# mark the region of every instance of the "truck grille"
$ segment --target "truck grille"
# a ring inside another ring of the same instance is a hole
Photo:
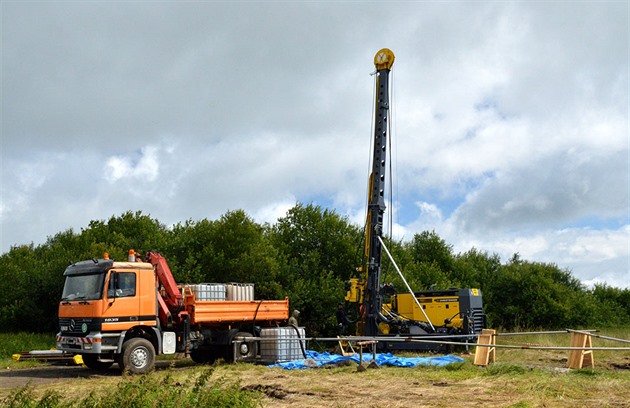
[[[95,319],[89,318],[59,318],[59,324],[60,332],[67,335],[84,335],[92,331],[101,331],[101,325],[99,321]]]

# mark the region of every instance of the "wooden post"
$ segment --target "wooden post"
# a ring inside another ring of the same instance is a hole
[[[589,368],[594,368],[593,350],[569,350],[568,368],[574,369]],[[586,333],[571,332],[571,347],[592,347],[592,339],[590,335]]]
[[[339,336],[338,337],[337,335],[340,352],[341,356],[351,356],[355,354],[356,353],[352,345],[349,341],[345,340]],[[347,351],[346,349],[346,345],[348,349]]]
[[[490,363],[495,363],[495,347],[484,346],[480,347],[476,347],[474,360],[473,365],[486,366]],[[496,337],[496,331],[489,329],[483,329],[482,334],[478,336],[477,343],[479,345],[493,345],[497,343],[495,341]]]

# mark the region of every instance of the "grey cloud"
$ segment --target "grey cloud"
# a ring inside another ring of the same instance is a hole
[[[469,196],[467,202],[458,209],[455,215],[458,225],[466,231],[510,230],[539,228],[543,226],[560,228],[580,221],[596,213],[602,220],[615,219],[622,221],[627,215],[627,209],[630,204],[627,194],[619,194],[628,190],[628,151],[624,150],[610,154],[595,154],[584,161],[569,153],[540,158],[532,161],[530,165],[511,169],[487,180],[483,186]]]
[[[353,38],[365,28],[342,24],[340,15],[327,8],[286,4],[169,3],[153,4],[68,3],[32,2],[3,5],[3,68],[4,132],[13,136],[4,146],[14,151],[33,144],[52,149],[71,144],[85,148],[105,147],[123,143],[146,143],[164,134],[192,140],[210,142],[261,129],[297,129],[308,133],[321,128],[338,101],[313,99],[319,89],[334,88],[344,81],[333,74],[348,61],[357,61],[363,46],[347,54]],[[369,64],[363,64],[363,72],[367,75]]]
[[[36,241],[69,227],[80,228],[93,219],[104,219],[127,210],[141,210],[169,224],[191,218],[216,217],[229,209],[242,208],[267,220],[291,202],[323,198],[360,220],[364,203],[372,102],[372,59],[378,48],[389,47],[396,53],[394,97],[398,187],[408,201],[399,208],[414,208],[412,203],[467,200],[453,215],[435,205],[432,222],[470,231],[505,230],[526,234],[532,229],[575,224],[583,218],[624,220],[627,199],[628,4],[621,2],[502,3],[492,2],[458,3],[390,2],[386,7],[379,3],[195,2],[15,2],[2,2],[2,199],[0,217],[3,252],[12,244]],[[107,163],[118,163],[118,174]]]

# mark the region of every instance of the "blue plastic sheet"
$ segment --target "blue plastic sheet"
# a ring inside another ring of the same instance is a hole
[[[459,356],[448,355],[436,357],[399,357],[395,356],[390,353],[377,353],[375,361],[378,366],[382,366],[386,365],[400,367],[435,366],[444,366],[450,364],[463,362],[465,360]],[[289,370],[319,367],[329,364],[335,364],[347,361],[353,361],[358,364],[360,360],[359,354],[354,354],[350,356],[344,356],[325,352],[321,353],[311,350],[306,350],[307,359],[303,359],[279,363],[267,366],[271,368],[280,367]],[[363,353],[363,362],[370,362],[374,361],[372,353]]]

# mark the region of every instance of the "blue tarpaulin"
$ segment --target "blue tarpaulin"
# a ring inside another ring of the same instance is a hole
[[[378,366],[387,365],[401,367],[416,367],[420,365],[427,366],[444,366],[449,364],[465,362],[463,358],[451,355],[435,357],[399,357],[395,356],[390,353],[377,353],[375,361]],[[335,364],[347,361],[353,361],[358,364],[360,361],[360,357],[358,353],[350,356],[344,356],[325,352],[321,353],[311,350],[306,350],[307,359],[303,359],[279,363],[267,366],[270,367],[280,367],[288,370],[318,367],[329,364]],[[373,357],[372,353],[363,353],[363,362],[373,362]]]

